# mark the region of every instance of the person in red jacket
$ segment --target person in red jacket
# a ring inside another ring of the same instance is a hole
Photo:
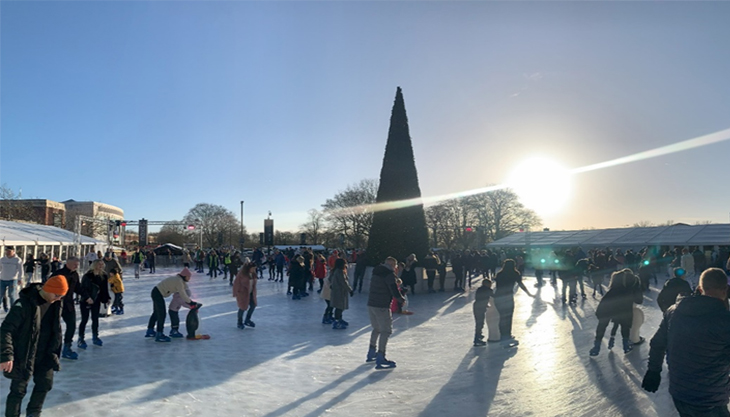
[[[319,288],[316,293],[321,293],[323,286],[323,281],[327,274],[326,261],[323,255],[319,254],[315,256],[314,265],[314,276],[318,279],[319,283]]]

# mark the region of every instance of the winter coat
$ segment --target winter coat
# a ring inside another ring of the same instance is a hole
[[[489,287],[482,285],[477,290],[475,294],[475,299],[473,305],[473,313],[482,313],[486,311],[489,303],[490,298],[494,296],[493,290]]]
[[[319,258],[315,258],[314,276],[317,278],[323,278],[327,275],[326,264],[325,266],[325,261]]]
[[[689,274],[693,274],[694,272],[695,266],[694,257],[689,253],[682,255],[680,262],[681,267]]]
[[[38,262],[41,268],[41,276],[46,277],[50,274],[51,268],[50,260],[46,258],[42,259],[41,258]]]
[[[182,307],[191,308],[190,304],[186,303],[182,298],[179,293],[174,293],[168,308],[171,312],[172,311],[178,312]],[[185,292],[188,297],[192,297],[192,293],[186,282]]]
[[[679,296],[691,296],[692,290],[688,282],[681,278],[677,278],[675,277],[665,282],[664,286],[657,297],[657,302],[662,312],[666,312],[676,301]]]
[[[65,266],[55,273],[61,275],[65,277],[69,288],[67,293],[61,301],[63,305],[63,310],[71,312],[75,312],[75,303],[74,299],[75,295],[79,295],[80,293],[79,283],[80,283],[79,275],[77,271],[72,271]]]
[[[218,255],[213,253],[214,254],[210,254],[208,260],[208,265],[210,269],[218,268],[219,264],[219,259]]]
[[[722,300],[706,296],[683,297],[676,304],[668,309],[657,331],[651,340],[649,358],[648,370],[660,373],[666,352],[669,371],[669,392],[674,399],[696,406],[709,407],[726,407],[730,394],[730,314]]]
[[[187,252],[183,254],[183,258],[182,259],[183,263],[191,264],[192,263],[192,259],[191,255]]]
[[[163,297],[164,299],[174,293],[179,293],[180,295],[187,304],[193,302],[187,294],[187,283],[184,278],[179,275],[174,275],[163,280],[156,285],[156,287]]]
[[[105,269],[103,270],[107,273],[105,274],[110,274],[111,270],[115,268],[119,271],[120,275],[122,272],[122,268],[121,264],[117,260],[113,258],[107,259],[105,257],[104,261],[105,265]]]
[[[336,309],[345,310],[349,308],[349,298],[352,291],[346,271],[338,270],[334,270],[330,273],[331,287],[331,306]]]
[[[141,264],[144,260],[145,259],[144,255],[140,252],[136,252],[132,254],[132,263],[137,264]]]
[[[95,302],[102,303],[107,303],[111,300],[108,287],[108,276],[104,271],[100,276],[95,274],[92,269],[83,275],[79,289],[81,302],[86,302],[86,300],[90,298]]]
[[[329,301],[331,298],[331,284],[330,277],[328,274],[323,280],[323,285],[321,294],[321,298]]]
[[[119,293],[123,293],[124,291],[124,287],[121,275],[117,274],[110,274],[108,281],[111,287],[112,292],[116,294]]]
[[[417,278],[416,274],[415,269],[420,266],[418,262],[413,262],[410,267],[404,268],[401,275],[401,279],[404,285],[408,286],[417,285]]]
[[[440,261],[437,257],[433,256],[426,256],[422,262],[421,266],[425,269],[428,270],[437,270],[439,263],[440,265]]]
[[[14,303],[0,327],[0,362],[14,361],[11,372],[3,372],[7,378],[28,381],[36,369],[43,371],[52,369],[56,371],[60,370],[59,356],[62,343],[62,336],[60,322],[61,303],[57,302],[50,305],[42,318],[40,305],[47,302],[39,295],[43,284],[31,284],[26,288],[20,291],[18,300]]]
[[[233,284],[233,295],[236,299],[237,303],[239,309],[244,310],[248,309],[252,299],[254,305],[257,305],[257,296],[256,298],[257,291],[256,289],[257,277],[250,277],[249,274],[245,273],[241,269],[237,274]]]
[[[615,322],[632,324],[633,316],[633,307],[634,303],[639,304],[643,303],[643,294],[638,284],[627,287],[616,285],[608,290],[599,303],[596,309],[596,315],[599,320],[605,319],[609,319]]]
[[[375,267],[373,271],[373,275],[371,279],[367,306],[371,307],[382,308],[389,308],[393,297],[404,302],[405,300],[398,290],[396,282],[396,276],[393,270],[382,264]]]
[[[296,288],[301,287],[305,285],[305,274],[304,267],[294,260],[289,267],[289,286]]]

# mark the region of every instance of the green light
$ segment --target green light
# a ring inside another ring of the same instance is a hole
[[[555,259],[554,262],[555,264],[559,264],[560,261],[557,259]]]
[[[545,262],[546,264],[546,260],[545,259],[541,259],[540,262],[544,264]]]
[[[649,265],[650,261],[649,263],[649,260],[644,260],[643,263],[645,265]]]

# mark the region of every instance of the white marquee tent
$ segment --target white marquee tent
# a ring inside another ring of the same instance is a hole
[[[46,253],[52,256],[57,256],[62,260],[75,252],[76,236],[73,232],[52,226],[6,221],[0,221],[0,243],[3,253],[6,246],[14,246],[18,255],[23,258],[28,254],[32,254],[36,257],[42,253]],[[82,247],[81,254],[85,253],[89,250],[104,246],[105,242],[81,235],[80,242]]]
[[[696,225],[676,224],[671,226],[645,227],[567,231],[546,231],[517,233],[490,243],[488,247],[549,247],[554,248],[579,246],[588,248],[593,247],[636,248],[647,246],[730,246],[730,224],[716,224]]]

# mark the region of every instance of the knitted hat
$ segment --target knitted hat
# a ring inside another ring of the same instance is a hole
[[[186,266],[179,274],[181,276],[185,277],[189,279],[192,277],[192,273],[191,272]]]
[[[43,287],[42,287],[45,292],[52,293],[58,295],[63,296],[67,293],[68,289],[68,285],[67,281],[65,277],[61,275],[56,275],[47,280]]]

